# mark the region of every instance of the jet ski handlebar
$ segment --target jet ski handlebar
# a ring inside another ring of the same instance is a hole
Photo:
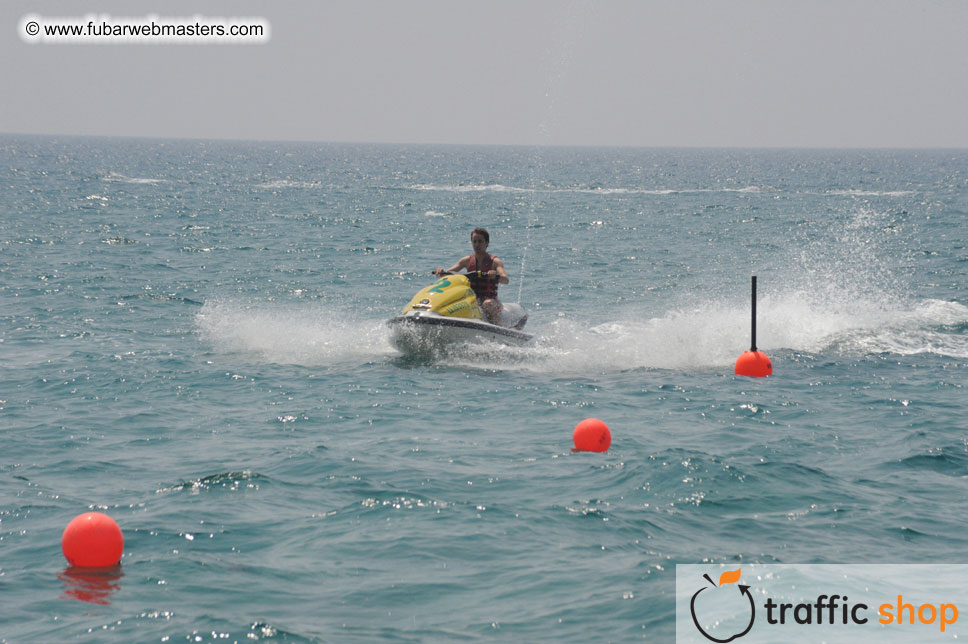
[[[458,271],[441,271],[438,275],[464,275],[472,280],[477,279],[497,279],[497,276],[491,278],[487,276],[486,272],[477,270],[479,271],[470,271],[466,273],[462,273]]]

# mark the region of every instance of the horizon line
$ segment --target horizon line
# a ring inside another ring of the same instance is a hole
[[[599,144],[581,143],[491,143],[469,142],[406,142],[343,140],[206,137],[146,135],[16,132],[0,131],[0,136],[6,137],[69,138],[138,140],[164,142],[197,142],[283,144],[381,146],[507,148],[614,149],[736,150],[803,150],[820,151],[824,150],[863,151],[918,150],[957,151],[968,150],[968,146],[895,145],[793,145],[787,144],[733,145],[711,144],[626,144],[604,143]]]

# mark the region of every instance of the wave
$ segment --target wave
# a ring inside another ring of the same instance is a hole
[[[506,193],[555,194],[559,193],[609,196],[614,195],[652,195],[657,196],[723,193],[756,194],[776,192],[777,188],[754,185],[739,187],[694,188],[646,188],[593,186],[585,187],[577,186],[544,188],[511,186],[502,184],[417,184],[408,186],[409,190],[464,193],[480,193],[485,192]],[[838,189],[817,193],[807,193],[834,196],[868,196],[901,197],[916,195],[915,190],[887,190]]]
[[[465,193],[478,192],[533,193],[559,193],[605,195],[660,195],[715,193],[760,193],[770,189],[758,186],[748,186],[739,188],[689,189],[663,189],[588,187],[543,188],[526,188],[496,184],[468,184],[454,185],[417,184],[409,186],[410,190]]]
[[[454,185],[417,184],[409,186],[409,189],[420,191],[437,191],[462,193],[475,192],[499,192],[528,193],[539,192],[539,190],[528,188],[523,188],[508,186],[500,184],[486,184]]]
[[[474,184],[412,184],[401,189],[426,192],[478,193],[541,194],[581,194],[605,196],[624,195],[644,195],[659,196],[726,193],[743,194],[756,194],[776,192],[775,187],[752,185],[738,187],[692,188],[654,188],[586,186],[548,187],[525,187],[494,183],[478,183]],[[900,197],[914,195],[918,192],[911,190],[885,190],[881,191],[857,189],[836,189],[814,194],[822,194],[832,196],[871,196]],[[324,185],[319,181],[301,181],[286,179],[279,179],[256,184],[256,188],[272,190],[290,189],[309,189],[318,188]],[[117,179],[133,182],[158,182],[164,180],[130,179],[119,175]]]
[[[166,179],[151,178],[129,177],[119,173],[111,172],[110,173],[102,177],[102,181],[109,182],[127,183],[134,184],[146,184],[150,185],[155,184],[170,183],[170,180]]]
[[[283,179],[266,182],[255,186],[256,188],[269,189],[303,188],[304,189],[321,187],[322,183],[318,181],[298,181]]]
[[[910,310],[897,312],[880,327],[855,327],[844,332],[832,342],[832,348],[840,351],[861,354],[890,354],[907,356],[931,354],[947,358],[968,359],[968,307],[952,301],[929,300],[919,304]]]
[[[917,194],[918,192],[911,190],[878,191],[854,189],[839,189],[837,190],[830,190],[823,193],[828,195],[849,196],[887,196],[894,197],[909,196]]]
[[[763,351],[778,350],[859,357],[884,354],[907,356],[925,354],[958,359],[968,359],[968,307],[953,301],[929,300],[911,304],[887,303],[877,299],[831,300],[795,290],[760,298],[758,305],[757,343]],[[689,311],[676,311],[641,325],[638,330],[642,336],[653,336],[645,344],[638,347],[640,362],[657,366],[707,366],[731,364],[746,345],[749,332],[749,310],[747,306],[708,304]],[[676,357],[663,357],[662,349],[671,347]]]
[[[537,335],[534,344],[524,347],[509,347],[494,344],[468,345],[442,359],[449,364],[545,372],[583,373],[625,371],[639,369],[728,369],[749,345],[749,309],[746,303],[710,301],[690,307],[671,310],[653,318],[628,312],[624,316],[600,322],[559,314],[548,323],[533,315],[530,331]],[[760,350],[861,357],[886,354],[905,356],[925,354],[968,360],[968,306],[952,301],[927,300],[905,307],[873,299],[833,301],[796,290],[762,296],[758,302],[757,346]],[[348,366],[400,357],[390,344],[384,320],[359,320],[321,305],[244,304],[218,301],[205,303],[196,320],[200,333],[219,353],[243,352],[269,363]]]
[[[530,369],[545,372],[588,373],[651,369],[730,369],[739,355],[749,347],[750,317],[749,305],[709,301],[690,308],[674,309],[656,317],[628,315],[624,318],[597,323],[562,315],[547,325],[530,329],[537,334],[534,346],[522,348],[486,347],[467,349],[468,364],[480,365],[482,361],[503,363],[504,367]],[[952,301],[926,300],[906,307],[873,299],[833,301],[795,290],[758,299],[757,347],[772,356],[774,351],[856,357],[889,354],[904,356],[928,354],[957,359],[968,359],[968,306]]]
[[[219,353],[245,353],[254,355],[262,362],[314,366],[340,364],[354,364],[393,355],[384,321],[362,322],[324,305],[313,305],[262,303],[246,303],[230,301],[208,301],[196,316],[196,325],[201,336]]]

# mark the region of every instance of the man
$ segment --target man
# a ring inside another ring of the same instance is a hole
[[[489,245],[489,232],[483,228],[475,228],[471,234],[471,240],[474,253],[462,258],[448,270],[437,268],[432,272],[438,276],[446,272],[455,272],[465,269],[470,273],[481,271],[485,277],[479,279],[471,278],[471,285],[485,314],[487,321],[497,325],[501,325],[501,304],[497,297],[498,284],[509,284],[509,279],[502,260],[486,252]]]

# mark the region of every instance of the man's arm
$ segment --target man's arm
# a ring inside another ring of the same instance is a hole
[[[495,258],[493,264],[493,269],[497,274],[499,284],[509,284],[509,278],[505,268],[502,260]]]
[[[438,268],[434,269],[433,274],[440,275],[445,272],[456,272],[462,269],[466,268],[469,262],[470,256],[466,256],[461,259],[453,266],[445,271],[444,269]]]

